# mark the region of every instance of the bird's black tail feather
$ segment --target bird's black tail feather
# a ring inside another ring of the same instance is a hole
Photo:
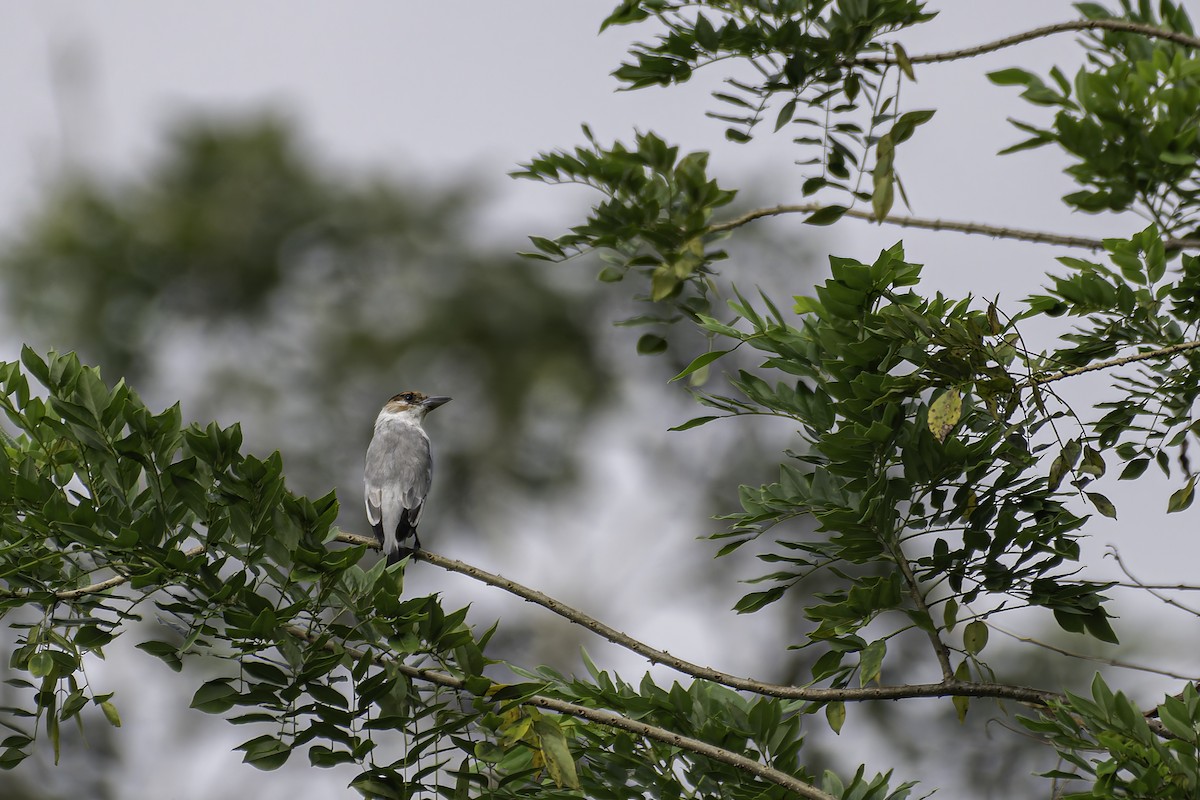
[[[407,526],[407,514],[402,515],[402,522],[398,529],[397,541],[402,541],[411,535],[413,542],[413,546],[398,545],[395,549],[387,554],[387,562],[389,566],[398,562],[404,558],[414,554],[421,549],[421,544],[415,528]],[[400,535],[402,530],[407,527],[404,535]],[[380,540],[382,543],[382,536]]]

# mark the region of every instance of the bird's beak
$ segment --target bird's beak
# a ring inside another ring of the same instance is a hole
[[[452,398],[445,396],[432,396],[424,399],[421,404],[428,412],[450,401]]]

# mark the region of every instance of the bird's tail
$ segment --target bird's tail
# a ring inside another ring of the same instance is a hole
[[[414,555],[420,548],[420,542],[414,538],[415,547],[409,547],[402,545],[397,545],[396,548],[388,552],[387,557],[387,564],[390,566],[409,556]]]

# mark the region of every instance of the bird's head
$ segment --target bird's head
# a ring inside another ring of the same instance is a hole
[[[381,414],[407,416],[419,421],[430,411],[450,401],[451,397],[441,396],[429,396],[417,391],[406,391],[392,397],[383,407]]]

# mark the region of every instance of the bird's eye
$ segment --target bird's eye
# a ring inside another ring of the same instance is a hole
[[[401,397],[405,402],[410,403],[414,403],[416,398],[414,394],[410,392],[401,395]]]

